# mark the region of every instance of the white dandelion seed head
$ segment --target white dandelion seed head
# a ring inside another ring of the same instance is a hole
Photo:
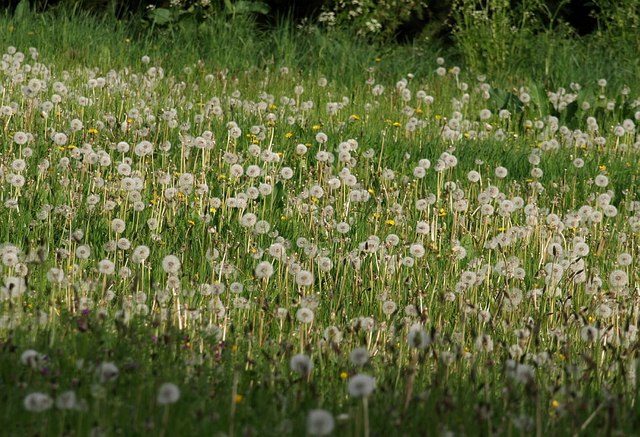
[[[180,391],[179,387],[175,384],[171,383],[164,383],[159,387],[156,400],[159,405],[166,405],[175,403],[179,400],[180,396]]]
[[[290,361],[290,366],[291,370],[303,376],[308,376],[311,372],[314,366],[312,361],[310,357],[304,354],[297,354],[292,357]]]
[[[335,421],[331,413],[322,409],[316,409],[309,412],[307,418],[307,434],[315,436],[322,436],[329,435],[333,430],[335,425]]]
[[[348,392],[350,396],[358,398],[361,397],[366,397],[370,396],[373,392],[376,386],[374,378],[366,374],[359,374],[350,378],[348,385]]]
[[[47,394],[38,392],[34,392],[26,396],[23,401],[24,408],[28,411],[37,413],[46,411],[52,408],[54,404],[53,399]]]

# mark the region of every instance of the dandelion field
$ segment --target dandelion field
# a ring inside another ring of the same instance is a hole
[[[531,81],[510,87],[492,85],[492,78],[471,74],[437,53],[423,58],[418,69],[392,76],[375,54],[353,54],[362,64],[347,76],[291,67],[279,60],[232,69],[195,58],[176,69],[178,53],[140,55],[121,41],[122,57],[80,62],[34,46],[13,44],[8,36],[0,65],[0,424],[7,435],[266,435],[601,434],[631,435],[640,427],[637,400],[639,295],[638,274],[640,116],[640,90],[598,77],[586,83],[569,82],[550,89]]]

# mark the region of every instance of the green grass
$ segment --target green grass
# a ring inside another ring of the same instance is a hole
[[[456,50],[425,46],[370,45],[342,31],[302,30],[283,22],[269,32],[246,20],[208,23],[207,29],[142,32],[135,24],[55,11],[47,14],[0,18],[0,41],[4,54],[0,80],[0,425],[12,435],[179,435],[313,435],[306,422],[309,411],[321,407],[337,419],[332,435],[433,434],[448,431],[467,434],[558,434],[633,433],[637,427],[637,358],[638,136],[636,127],[617,137],[613,130],[627,118],[637,124],[638,82],[628,82],[625,69],[559,68],[553,82],[522,65],[483,83],[456,58]],[[43,392],[53,400],[72,389],[78,400],[70,410],[55,405],[38,414],[22,404],[30,393]],[[375,391],[365,400],[349,394],[348,381],[361,372],[376,377]],[[174,405],[158,405],[158,388],[167,381],[178,385],[181,395]],[[555,110],[547,95],[562,86],[576,98],[565,110]],[[291,370],[290,359],[298,353],[310,356],[314,367],[306,376]],[[586,65],[603,65],[587,53],[590,41],[570,51]],[[363,366],[350,361],[350,351],[364,345],[371,357]],[[261,260],[271,262],[274,274],[262,280],[255,268]],[[313,323],[300,323],[296,313],[305,306],[314,313]],[[113,363],[120,371],[115,379],[100,373],[102,363]],[[175,271],[162,267],[167,255],[176,255],[182,266]],[[136,149],[149,140],[155,149],[146,157]],[[313,275],[309,285],[298,284],[300,269]],[[429,342],[412,348],[413,329]],[[627,273],[629,282],[619,287],[611,274]],[[506,199],[522,206],[499,214]],[[98,270],[103,260],[113,263],[114,274]],[[150,248],[146,260],[135,259],[141,245]],[[470,271],[477,275],[473,284],[460,285]],[[599,130],[588,130],[587,117],[595,117]],[[576,253],[582,241],[591,249],[588,255]],[[471,169],[481,173],[478,183],[468,180]],[[481,209],[485,202],[496,209],[489,217]],[[570,86],[573,76],[583,86],[575,93]],[[23,364],[28,349],[41,354]],[[498,165],[509,170],[505,178],[495,175]],[[554,280],[552,270],[561,266],[564,274]],[[287,258],[276,257],[279,245],[285,248]],[[114,218],[124,220],[125,230],[118,230]],[[234,139],[232,121],[243,131]],[[598,338],[590,342],[588,329],[596,330]],[[375,84],[386,88],[375,96]]]

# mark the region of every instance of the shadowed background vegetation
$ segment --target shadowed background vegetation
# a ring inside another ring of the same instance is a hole
[[[247,40],[261,53],[272,48],[259,44],[266,39],[277,45],[289,45],[299,59],[306,61],[299,51],[313,53],[319,44],[331,49],[330,54],[339,56],[342,46],[346,55],[351,55],[354,43],[402,52],[408,49],[445,53],[475,74],[486,74],[507,87],[522,85],[522,78],[531,77],[550,88],[568,85],[568,80],[593,80],[606,74],[615,85],[630,85],[636,81],[640,70],[637,54],[640,49],[640,2],[620,0],[490,0],[325,0],[296,1],[274,0],[131,0],[9,0],[8,16],[18,18],[35,11],[42,17],[82,15],[111,28],[117,27],[132,38],[169,42],[177,40],[199,46],[202,54],[217,52],[206,41],[220,37],[223,32],[234,39],[243,32],[242,49],[248,49]],[[229,32],[230,18],[234,19],[234,32]],[[329,36],[332,42],[318,42]],[[420,69],[418,61],[412,69]]]

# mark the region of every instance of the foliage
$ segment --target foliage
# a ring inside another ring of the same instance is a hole
[[[373,40],[384,41],[394,37],[401,27],[413,18],[422,19],[427,7],[427,2],[418,0],[334,0],[327,2],[323,7],[323,11],[317,19],[328,27],[343,26],[351,29],[357,34]]]
[[[202,30],[211,23],[207,22],[216,14],[223,14],[229,16],[260,14],[264,15],[268,14],[270,9],[267,3],[259,0],[225,0],[221,4],[213,3],[209,0],[173,0],[165,7],[160,7],[154,6],[148,7],[147,16],[152,26],[156,27],[173,29],[177,26],[182,28],[189,27],[197,27]]]

